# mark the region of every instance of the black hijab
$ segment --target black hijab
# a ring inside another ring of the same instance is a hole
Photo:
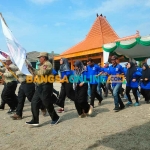
[[[150,80],[150,70],[149,66],[145,63],[141,66],[143,67],[144,65],[146,69],[144,70],[142,70],[142,74],[141,79],[143,79],[143,81],[142,82],[146,84],[147,82],[146,83],[145,78],[149,78],[147,79]]]
[[[78,67],[80,69],[76,70],[75,71],[76,76],[77,75],[81,75],[84,70],[85,72],[85,67],[81,61],[77,60],[74,64],[74,66]]]
[[[60,65],[60,72],[69,71],[71,70],[69,66],[69,64],[68,59],[64,58],[61,58],[63,62],[64,63]]]
[[[128,84],[132,79],[133,74],[136,72],[137,68],[136,68],[134,63],[133,62],[129,62],[130,64],[130,68],[127,69],[126,80]]]

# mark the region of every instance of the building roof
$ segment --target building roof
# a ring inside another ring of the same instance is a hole
[[[39,59],[37,57],[40,53],[41,52],[34,51],[30,52],[28,52],[27,55],[27,59],[31,62],[35,62]],[[52,53],[47,53],[49,54],[49,58],[50,58],[54,57],[52,55]],[[55,52],[53,55],[56,56],[59,54],[55,54]]]
[[[84,40],[71,48],[60,54],[63,55],[64,55],[88,50],[102,47],[102,45],[108,43],[113,42],[117,39],[119,38],[119,37],[108,22],[105,17],[101,16],[98,16],[95,21],[92,27]]]

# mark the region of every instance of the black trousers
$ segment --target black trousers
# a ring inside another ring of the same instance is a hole
[[[53,93],[57,95],[58,93],[58,91],[53,88]]]
[[[37,87],[35,91],[34,95],[31,101],[31,105],[32,115],[33,115],[32,117],[32,121],[36,123],[39,123],[39,110],[42,104],[43,103],[47,110],[50,116],[53,121],[57,120],[59,117],[55,111],[54,108],[53,104],[55,100],[56,102],[57,100],[57,99],[55,95],[53,93],[53,84],[51,83],[47,83],[45,84],[41,84],[38,86]]]
[[[64,108],[65,100],[66,96],[73,101],[75,101],[75,91],[73,89],[73,84],[71,83],[62,83],[59,97],[58,103],[56,103],[57,105],[63,108]]]
[[[145,99],[146,102],[149,102],[150,100],[150,89],[142,89],[141,87],[141,93]]]
[[[128,86],[126,86],[126,94],[129,101],[132,102],[130,95],[131,88],[133,93],[133,94],[137,103],[138,103],[138,99],[137,92],[138,88],[132,88]]]
[[[12,108],[13,110],[16,109],[18,102],[18,101],[17,97],[15,93],[17,86],[17,81],[11,81],[13,82],[9,82],[6,84],[4,86],[1,97],[5,105],[6,102],[9,106],[11,110]]]
[[[18,104],[16,114],[22,117],[22,113],[26,97],[27,97],[30,102],[31,102],[33,96],[35,91],[35,84],[33,83],[28,83],[25,82],[21,83],[21,84],[19,88],[18,95]]]
[[[75,90],[75,106],[79,115],[83,114],[84,113],[88,113],[88,112],[90,108],[90,106],[87,101],[87,96],[88,84],[84,83],[83,86],[80,87],[78,84]]]
[[[103,99],[102,96],[97,93],[97,84],[90,84],[91,92],[91,99],[90,106],[91,104],[94,108],[94,104],[95,96],[99,101],[100,103]]]

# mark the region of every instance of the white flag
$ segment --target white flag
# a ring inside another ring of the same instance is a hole
[[[6,24],[1,14],[1,19],[2,29],[5,36],[8,49],[10,53],[10,55],[13,60],[21,72],[27,75],[30,74],[26,66],[25,59],[26,61],[26,51],[18,42],[15,38],[10,30]]]

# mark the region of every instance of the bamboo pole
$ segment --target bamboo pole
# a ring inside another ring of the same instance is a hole
[[[8,69],[9,72],[20,82],[17,76],[12,70]],[[3,65],[5,67],[6,69],[6,67],[5,63],[1,60],[0,61]]]

